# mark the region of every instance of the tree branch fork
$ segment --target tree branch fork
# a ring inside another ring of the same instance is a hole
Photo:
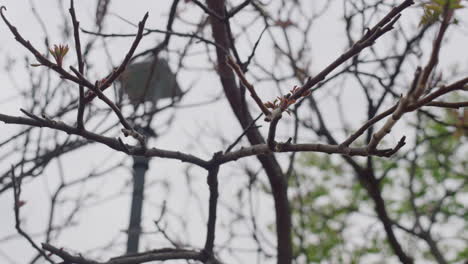
[[[441,28],[434,44],[434,49],[430,61],[421,74],[414,75],[418,89],[412,88],[408,94],[400,99],[399,103],[368,121],[339,145],[321,144],[291,144],[289,140],[283,143],[274,141],[278,124],[287,108],[298,100],[309,95],[310,90],[316,84],[322,80],[331,72],[352,57],[358,54],[365,48],[374,44],[376,40],[391,30],[396,22],[400,17],[402,11],[413,4],[412,0],[407,0],[393,9],[379,22],[365,33],[362,38],[346,52],[328,66],[314,78],[309,78],[303,86],[294,88],[290,93],[279,98],[279,103],[270,107],[271,111],[266,106],[256,92],[254,87],[247,79],[240,67],[230,56],[226,56],[226,62],[233,70],[241,82],[247,89],[269,124],[268,136],[266,145],[260,144],[219,155],[216,164],[220,165],[240,158],[277,152],[296,152],[309,151],[356,156],[375,156],[388,157],[392,155],[405,145],[405,136],[393,148],[377,149],[378,144],[403,114],[414,111],[424,106],[451,107],[463,107],[467,102],[454,103],[434,102],[439,97],[453,91],[466,89],[468,77],[440,88],[433,92],[421,98],[420,87],[424,87],[427,80],[421,80],[422,76],[428,76],[436,64],[441,41],[450,20],[450,13],[442,23]],[[213,164],[213,160],[202,159],[186,153],[155,148],[147,148],[145,137],[137,132],[126,120],[118,107],[102,92],[115,81],[124,70],[128,64],[143,35],[144,26],[148,16],[147,12],[138,25],[138,31],[132,44],[122,63],[105,78],[92,84],[83,74],[84,70],[82,63],[79,33],[79,23],[76,19],[73,3],[71,0],[70,11],[74,28],[75,46],[78,59],[79,69],[69,66],[74,75],[65,70],[62,66],[52,62],[44,56],[28,41],[24,39],[18,31],[8,20],[3,13],[6,8],[2,6],[0,10],[0,15],[18,42],[31,52],[41,64],[58,73],[61,77],[79,85],[80,89],[80,105],[77,118],[77,126],[73,126],[57,121],[35,115],[21,110],[29,118],[0,114],[0,121],[12,124],[18,124],[55,129],[86,138],[131,155],[175,159],[194,164],[207,169]],[[119,138],[111,138],[88,131],[82,125],[82,113],[85,104],[90,102],[95,96],[106,103],[118,117],[123,127],[123,135],[133,137],[140,142],[139,146],[126,144]],[[369,128],[387,116],[391,116],[380,130],[373,135],[371,142],[365,147],[350,147],[351,144]],[[90,93],[86,95],[81,92],[82,87],[88,88]]]
[[[200,251],[179,249],[162,249],[142,253],[138,255],[117,257],[105,262],[99,262],[88,260],[80,256],[74,256],[49,244],[41,244],[43,249],[61,258],[66,262],[85,264],[116,264],[139,263],[158,260],[185,259],[204,261],[208,258],[212,259],[212,263],[218,263],[213,254],[218,192],[217,175],[221,165],[241,158],[285,152],[318,152],[351,156],[369,156],[390,157],[405,145],[405,136],[392,148],[378,149],[378,145],[400,119],[405,114],[427,106],[444,107],[466,107],[467,102],[446,103],[434,101],[439,97],[456,90],[465,90],[468,83],[468,77],[439,88],[423,96],[428,87],[428,78],[437,64],[441,42],[451,19],[451,13],[446,13],[433,46],[430,60],[423,70],[417,69],[411,89],[401,97],[397,104],[369,120],[339,145],[314,143],[304,144],[291,143],[291,138],[283,143],[275,141],[277,128],[284,112],[298,100],[309,95],[315,85],[324,80],[328,74],[366,48],[372,46],[376,40],[391,30],[400,17],[402,11],[413,4],[413,0],[407,0],[392,10],[347,51],[340,56],[316,76],[308,79],[301,87],[295,87],[289,94],[279,97],[279,103],[266,104],[257,94],[253,85],[248,81],[241,68],[230,56],[226,56],[226,61],[250,94],[256,105],[265,116],[265,121],[269,123],[268,135],[265,143],[242,148],[236,151],[218,152],[210,159],[203,159],[183,152],[147,147],[145,137],[137,132],[125,118],[119,108],[104,92],[124,71],[131,59],[143,35],[144,26],[148,17],[148,12],[138,24],[138,31],[132,44],[121,64],[106,77],[93,83],[85,75],[79,33],[79,23],[76,18],[72,0],[70,1],[70,9],[74,30],[75,48],[78,60],[78,69],[69,66],[71,73],[63,68],[61,64],[52,62],[39,52],[29,41],[25,40],[15,27],[10,23],[3,13],[6,8],[0,6],[0,15],[18,42],[32,53],[40,64],[56,72],[62,78],[77,84],[79,88],[79,104],[76,126],[53,120],[44,115],[40,117],[21,109],[27,117],[0,114],[0,121],[10,124],[17,124],[35,127],[47,127],[103,144],[113,149],[131,155],[135,155],[173,159],[191,163],[206,169],[208,173],[207,179],[210,194],[206,244],[204,249]],[[130,136],[138,140],[139,145],[128,145],[119,138],[112,138],[86,130],[83,121],[83,113],[87,104],[96,97],[103,101],[115,113],[123,127],[122,131],[125,136]],[[383,126],[373,135],[369,143],[363,147],[350,147],[366,130],[387,117]],[[15,201],[19,200],[19,194],[15,193]],[[84,88],[88,88],[88,93],[84,94]]]
[[[399,103],[366,123],[340,145],[316,144],[293,144],[289,142],[279,143],[275,141],[276,130],[283,112],[287,111],[288,106],[295,103],[295,101],[310,94],[306,93],[317,83],[324,79],[331,72],[350,58],[360,53],[363,49],[372,45],[379,38],[392,29],[394,25],[401,15],[401,11],[412,5],[413,1],[407,0],[393,9],[346,52],[328,66],[314,78],[309,78],[303,86],[294,89],[288,94],[279,98],[280,102],[269,110],[257,94],[253,85],[248,82],[240,67],[231,57],[227,56],[226,61],[236,74],[241,82],[246,87],[256,104],[265,116],[265,120],[270,123],[267,140],[268,152],[262,145],[245,148],[228,154],[218,159],[228,163],[236,157],[243,157],[276,152],[311,151],[349,155],[370,156],[391,156],[404,145],[404,136],[394,148],[377,150],[377,145],[390,130],[399,118],[405,113],[413,111],[423,106],[443,106],[443,102],[433,103],[436,98],[455,90],[462,90],[468,82],[466,78],[441,88],[419,100],[421,87],[427,82],[427,77],[416,80],[418,89],[413,90],[406,96],[401,98]],[[102,92],[115,81],[124,70],[128,64],[143,35],[144,26],[148,16],[148,12],[138,24],[138,31],[130,49],[121,64],[105,78],[92,84],[83,74],[83,70],[79,34],[79,25],[74,10],[73,1],[70,1],[70,11],[74,28],[75,46],[78,59],[79,69],[69,66],[74,75],[65,70],[62,66],[52,62],[42,55],[29,41],[25,40],[14,26],[8,21],[3,12],[6,8],[2,6],[0,10],[0,15],[18,42],[31,52],[42,65],[47,67],[58,73],[61,77],[75,83],[80,86],[80,105],[78,113],[76,127],[68,125],[62,122],[40,117],[22,110],[29,118],[18,117],[1,114],[0,120],[6,123],[21,124],[40,127],[48,127],[87,138],[128,154],[177,159],[188,162],[207,168],[212,161],[200,159],[185,153],[169,151],[155,148],[146,149],[145,137],[140,134],[128,123],[118,107]],[[95,95],[112,109],[119,119],[123,127],[124,136],[133,136],[140,142],[140,146],[133,146],[125,144],[121,140],[107,137],[85,130],[82,123],[82,113],[85,104],[90,102]],[[388,115],[392,116],[376,134],[366,148],[353,148],[349,146],[370,127]],[[423,73],[414,78],[428,76],[435,66],[441,41],[451,17],[447,15],[442,24],[440,32],[435,43],[430,62]],[[86,95],[81,92],[82,87],[88,88],[90,92]],[[457,104],[464,106],[464,102]]]

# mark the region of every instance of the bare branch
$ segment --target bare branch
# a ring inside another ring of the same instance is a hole
[[[235,141],[226,149],[225,153],[227,153],[231,151],[238,143],[247,132],[247,131],[253,127],[258,119],[264,114],[262,113],[261,113],[253,120]]]
[[[14,205],[15,223],[15,227],[19,234],[25,238],[31,245],[33,248],[37,250],[39,254],[43,257],[49,262],[53,264],[55,263],[32,239],[21,227],[20,218],[20,207],[26,202],[20,200],[21,188],[21,180],[19,183],[17,180],[14,172],[14,168],[12,166],[11,171],[11,179],[13,187]]]
[[[62,131],[71,134],[78,135],[93,141],[104,144],[113,149],[133,155],[139,155],[149,157],[157,157],[175,159],[185,162],[189,162],[204,168],[208,168],[209,164],[208,162],[194,156],[177,151],[171,151],[160,149],[139,147],[127,145],[124,148],[118,139],[111,138],[96,134],[92,132],[80,130],[78,128],[67,125],[60,121],[51,121],[39,119],[38,120],[0,114],[0,121],[7,123],[28,125],[38,127],[46,127]]]
[[[271,114],[270,112],[265,106],[262,101],[257,94],[253,85],[248,82],[242,71],[242,70],[239,65],[235,62],[231,56],[227,56],[226,58],[226,62],[236,74],[243,85],[248,89],[251,96],[265,116],[269,116]]]
[[[138,31],[136,36],[131,46],[124,59],[118,68],[112,71],[109,76],[102,80],[102,84],[100,86],[100,90],[103,91],[109,87],[120,75],[124,71],[131,59],[139,43],[143,36],[143,32],[146,21],[148,17],[148,13],[146,13],[143,18],[138,25]],[[85,102],[88,103],[96,96],[95,92],[86,95]]]
[[[393,26],[400,17],[400,13],[405,9],[414,4],[414,0],[406,0],[398,6],[394,8],[378,23],[371,29],[358,41],[346,52],[328,66],[318,74],[312,78],[308,79],[306,83],[295,93],[290,97],[293,99],[298,99],[308,90],[321,81],[325,79],[327,75],[339,66],[349,59],[360,53],[364,49],[374,44],[376,40],[389,31],[393,29]]]
[[[217,206],[219,193],[218,190],[218,179],[219,165],[216,164],[216,161],[221,154],[222,156],[222,152],[219,152],[214,155],[212,160],[215,165],[208,169],[207,183],[209,187],[210,194],[209,203],[209,213],[208,218],[206,238],[204,250],[208,257],[212,259],[213,253],[213,249],[214,245],[216,224],[217,212]]]
[[[70,7],[69,12],[71,16],[74,31],[75,47],[78,63],[78,70],[80,74],[84,75],[84,63],[82,55],[80,38],[79,31],[79,22],[77,21],[74,6],[74,1],[70,0]],[[84,129],[83,118],[85,108],[84,97],[84,89],[83,85],[79,85],[79,104],[77,118],[77,127],[80,129]]]

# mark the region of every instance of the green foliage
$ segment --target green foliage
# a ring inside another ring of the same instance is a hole
[[[461,0],[432,0],[427,3],[423,4],[424,13],[420,21],[420,25],[432,24],[440,20],[444,13],[452,10],[464,8],[461,4]]]
[[[458,253],[456,259],[454,261],[458,262],[459,261],[463,261],[468,259],[468,246],[467,248]]]
[[[460,197],[467,191],[468,151],[464,146],[467,139],[464,132],[460,133],[459,117],[460,112],[447,111],[441,123],[421,116],[418,126],[415,126],[416,135],[415,144],[398,153],[401,157],[389,159],[374,158],[374,175],[386,175],[380,180],[386,205],[392,219],[411,229],[417,214],[423,223],[432,222],[438,228],[431,231],[443,253],[457,258],[447,260],[454,261],[465,259],[468,252],[463,248],[453,247],[445,243],[455,238],[445,234],[443,230],[454,230],[461,227],[456,233],[460,240],[467,232],[462,230],[468,226],[468,210]],[[290,183],[292,196],[291,203],[296,236],[294,240],[296,254],[306,259],[308,263],[364,263],[371,257],[380,259],[380,263],[385,263],[385,255],[392,255],[381,225],[373,213],[373,203],[366,192],[354,177],[352,169],[336,156],[311,153],[300,156],[301,173],[297,172],[296,176]],[[430,263],[435,259],[423,241],[418,237],[405,232],[402,241],[404,247],[412,248],[411,254],[417,255],[417,259]],[[370,229],[369,234],[360,234],[361,243],[355,243],[354,238],[349,236],[350,230],[355,230],[359,226]],[[353,225],[355,219],[363,216],[371,218],[368,224],[364,223]],[[450,224],[457,222],[467,223],[463,226]]]
[[[348,179],[343,179],[347,176],[336,176],[346,173],[342,165],[328,155],[309,153],[302,156],[301,163],[304,168],[318,169],[319,173],[309,173],[298,174],[291,181],[290,185],[295,187],[291,201],[293,218],[296,233],[295,240],[295,254],[305,258],[307,263],[322,263],[326,262],[337,263],[349,263],[352,257],[348,256],[347,249],[343,248],[346,238],[344,232],[347,228],[349,216],[358,210],[358,200],[363,197],[364,191],[360,185],[349,180],[353,175],[347,175]],[[370,245],[357,249],[362,254],[374,252],[378,249]],[[360,259],[357,255],[353,259]]]
[[[302,158],[300,162],[303,166],[310,167],[314,167],[318,169],[323,172],[338,174],[340,174],[344,171],[341,164],[332,162],[332,158],[330,155],[326,155],[314,153],[307,153],[302,156]]]

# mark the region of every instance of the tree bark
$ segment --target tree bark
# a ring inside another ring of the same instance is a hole
[[[285,176],[281,168],[273,154],[257,156],[267,175],[272,191],[275,206],[276,222],[277,244],[277,263],[282,264],[287,264],[292,262],[291,215],[287,192],[288,188]],[[235,76],[233,72],[226,62],[226,58],[227,54],[221,49],[217,47],[217,54],[218,72],[224,91],[233,111],[240,123],[243,129],[247,128],[253,119],[247,109],[241,109],[242,104],[242,99],[239,88],[236,83]],[[212,31],[215,42],[226,50],[230,48],[226,24],[222,21],[214,17],[210,17],[211,21]],[[207,0],[206,2],[209,9],[216,13],[221,17],[225,16],[225,0]],[[259,132],[257,128],[251,127],[246,134],[249,141],[252,145],[265,143],[264,139]]]

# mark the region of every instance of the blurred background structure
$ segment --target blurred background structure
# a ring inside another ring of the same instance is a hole
[[[150,59],[144,62],[130,64],[120,77],[120,86],[121,92],[125,93],[129,98],[132,104],[136,105],[147,102],[151,104],[151,108],[155,109],[159,99],[172,98],[180,97],[182,93],[177,83],[175,74],[172,73],[166,60],[162,58]],[[149,157],[133,156],[133,189],[128,232],[127,249],[126,253],[137,253],[141,231],[141,220],[143,204],[145,178],[145,174],[149,167]],[[139,131],[148,138],[155,134],[148,126]]]
[[[467,69],[468,15],[465,0],[418,1],[386,0],[261,1],[255,0],[157,1],[153,3],[117,0],[75,1],[74,12],[79,25],[71,18],[69,1],[55,0],[28,1],[0,0],[3,15],[40,54],[32,55],[14,36],[5,22],[0,23],[0,130],[0,263],[70,262],[64,251],[85,264],[90,260],[104,262],[114,257],[126,263],[137,263],[139,257],[156,262],[163,258],[171,263],[463,263],[468,259],[467,132],[468,128]],[[51,51],[55,45],[69,46],[60,68]],[[101,95],[86,103],[80,102],[82,91]],[[282,116],[272,116],[284,107]],[[310,94],[299,89],[309,86]],[[84,126],[79,128],[80,112]]]

